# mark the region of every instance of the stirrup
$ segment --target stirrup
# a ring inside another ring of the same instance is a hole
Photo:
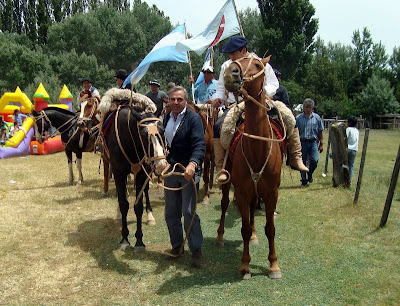
[[[221,169],[221,170],[217,172],[216,177],[216,181],[220,186],[228,183],[229,181],[230,183],[230,174],[227,170],[223,169]],[[221,174],[225,174],[227,177],[228,178],[224,181],[220,182],[218,179],[218,178]]]

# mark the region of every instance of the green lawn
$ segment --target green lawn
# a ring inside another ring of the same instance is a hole
[[[101,198],[102,175],[98,174],[99,157],[90,153],[84,153],[83,165],[85,182],[82,186],[66,186],[68,175],[67,161],[64,153],[42,156],[30,156],[0,160],[2,179],[0,187],[0,304],[140,304],[281,305],[398,305],[400,298],[400,191],[397,187],[386,228],[378,229],[399,144],[400,131],[371,130],[363,179],[358,205],[352,205],[361,154],[357,153],[353,183],[350,189],[332,187],[331,168],[326,178],[322,177],[325,157],[323,153],[312,184],[308,188],[300,189],[300,174],[285,167],[282,172],[282,181],[276,219],[276,244],[278,260],[283,276],[281,280],[268,279],[267,241],[264,232],[265,218],[263,212],[257,212],[256,227],[260,245],[251,247],[251,260],[252,279],[243,281],[237,277],[242,249],[240,230],[241,219],[233,202],[228,209],[225,236],[225,247],[221,248],[214,245],[220,215],[218,190],[214,188],[210,205],[199,205],[197,209],[204,233],[204,268],[200,270],[190,267],[190,253],[177,260],[168,259],[161,253],[170,247],[167,227],[163,219],[163,191],[155,188],[151,188],[151,198],[157,225],[152,228],[144,224],[144,240],[147,245],[147,252],[142,254],[117,250],[121,227],[114,222],[117,204],[112,181],[109,198]],[[130,239],[133,244],[136,224],[132,209],[129,214]],[[364,134],[362,130],[360,137],[360,151]],[[135,202],[132,189],[130,203]]]

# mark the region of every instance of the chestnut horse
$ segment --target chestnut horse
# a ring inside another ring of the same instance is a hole
[[[266,218],[265,233],[269,243],[269,253],[268,258],[270,262],[269,278],[281,278],[281,273],[278,265],[274,239],[275,235],[274,214],[278,198],[278,187],[280,186],[282,159],[281,150],[278,141],[274,137],[267,112],[266,101],[266,93],[264,88],[265,66],[269,59],[260,59],[255,54],[251,54],[234,62],[225,70],[224,79],[226,89],[231,92],[237,97],[242,96],[245,102],[245,129],[233,153],[227,160],[226,168],[231,174],[231,181],[234,186],[236,200],[242,219],[242,226],[241,230],[243,241],[242,265],[239,270],[240,277],[245,280],[251,277],[249,264],[251,259],[249,252],[249,241],[258,242],[255,232],[254,218],[258,195],[262,198],[265,204]],[[224,223],[225,216],[229,203],[229,196],[230,182],[222,186],[221,217],[216,242],[223,245]]]

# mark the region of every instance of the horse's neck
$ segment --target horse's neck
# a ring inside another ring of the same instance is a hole
[[[54,111],[50,111],[46,113],[47,116],[51,122],[52,125],[57,129],[64,125],[67,121],[72,119],[74,117],[73,115],[65,114],[61,112]],[[71,125],[68,124],[66,127]]]
[[[270,133],[268,117],[266,109],[261,107],[252,101],[249,100],[245,102],[245,116],[246,120],[245,127],[245,132],[254,135],[265,137],[270,137]],[[266,103],[261,98],[256,100],[263,105]]]

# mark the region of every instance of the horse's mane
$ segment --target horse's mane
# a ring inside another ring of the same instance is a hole
[[[58,111],[56,112],[62,113],[66,115],[75,116],[75,113],[72,112],[68,110],[62,108],[56,107],[47,107],[43,109],[44,111],[49,110]]]

